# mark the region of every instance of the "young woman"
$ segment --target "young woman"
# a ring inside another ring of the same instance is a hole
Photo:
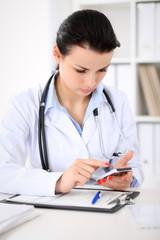
[[[82,10],[74,13],[67,18],[61,25],[57,33],[56,43],[53,52],[54,57],[58,65],[45,90],[41,84],[38,89],[30,89],[22,93],[13,99],[11,108],[2,123],[2,128],[0,138],[0,192],[52,196],[57,193],[65,193],[69,191],[74,187],[78,185],[82,186],[86,183],[100,184],[113,189],[124,190],[129,187],[137,187],[141,185],[143,180],[143,174],[138,155],[136,129],[126,95],[118,90],[105,87],[106,92],[110,99],[108,101],[103,91],[104,87],[102,81],[109,67],[115,48],[120,46],[110,22],[105,15],[97,11],[91,10]],[[97,182],[98,177],[110,170],[114,168],[128,167],[132,167],[132,171],[124,173],[120,175],[101,179]],[[111,106],[113,104],[116,112],[116,116],[112,113]],[[121,133],[117,127],[118,123],[121,130]],[[43,128],[45,132],[45,142],[44,135]],[[44,117],[44,126],[42,120]]]

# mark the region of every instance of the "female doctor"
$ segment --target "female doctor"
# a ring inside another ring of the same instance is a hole
[[[65,193],[69,191],[74,187],[78,185],[82,186],[86,183],[100,184],[113,189],[124,190],[129,187],[137,187],[141,185],[143,180],[143,174],[138,155],[136,129],[126,95],[118,90],[105,87],[107,93],[112,103],[110,104],[103,91],[103,87],[102,81],[108,70],[115,48],[120,46],[120,45],[115,35],[110,22],[105,15],[97,11],[91,10],[82,10],[74,13],[67,18],[61,25],[57,33],[56,43],[54,47],[53,54],[58,66],[46,88],[44,93],[44,86],[40,85],[37,89],[30,89],[16,96],[12,101],[12,105],[2,123],[2,128],[0,138],[0,192],[15,194],[19,194],[51,196],[57,193]],[[132,167],[132,171],[116,176],[101,179],[97,182],[97,177],[114,168]],[[116,119],[110,105],[115,107]],[[44,123],[39,122],[44,117]],[[45,139],[40,140],[45,133]],[[41,100],[43,93],[45,100]]]

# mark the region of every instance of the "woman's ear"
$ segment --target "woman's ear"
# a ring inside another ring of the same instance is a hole
[[[59,65],[61,58],[61,54],[59,49],[57,45],[55,45],[53,49],[53,55],[55,59],[55,60]]]

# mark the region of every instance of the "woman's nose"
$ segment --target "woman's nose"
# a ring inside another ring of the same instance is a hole
[[[96,79],[96,75],[94,74],[89,74],[86,76],[85,83],[87,88],[90,89],[94,87],[95,85]]]

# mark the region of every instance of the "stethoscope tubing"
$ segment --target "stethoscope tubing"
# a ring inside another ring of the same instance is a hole
[[[44,121],[44,116],[45,104],[48,91],[49,87],[49,86],[54,75],[55,74],[52,74],[47,83],[42,94],[41,100],[40,103],[39,111],[38,128],[38,136],[39,150],[41,162],[42,168],[45,170],[50,171],[48,158],[46,142],[45,130]]]

